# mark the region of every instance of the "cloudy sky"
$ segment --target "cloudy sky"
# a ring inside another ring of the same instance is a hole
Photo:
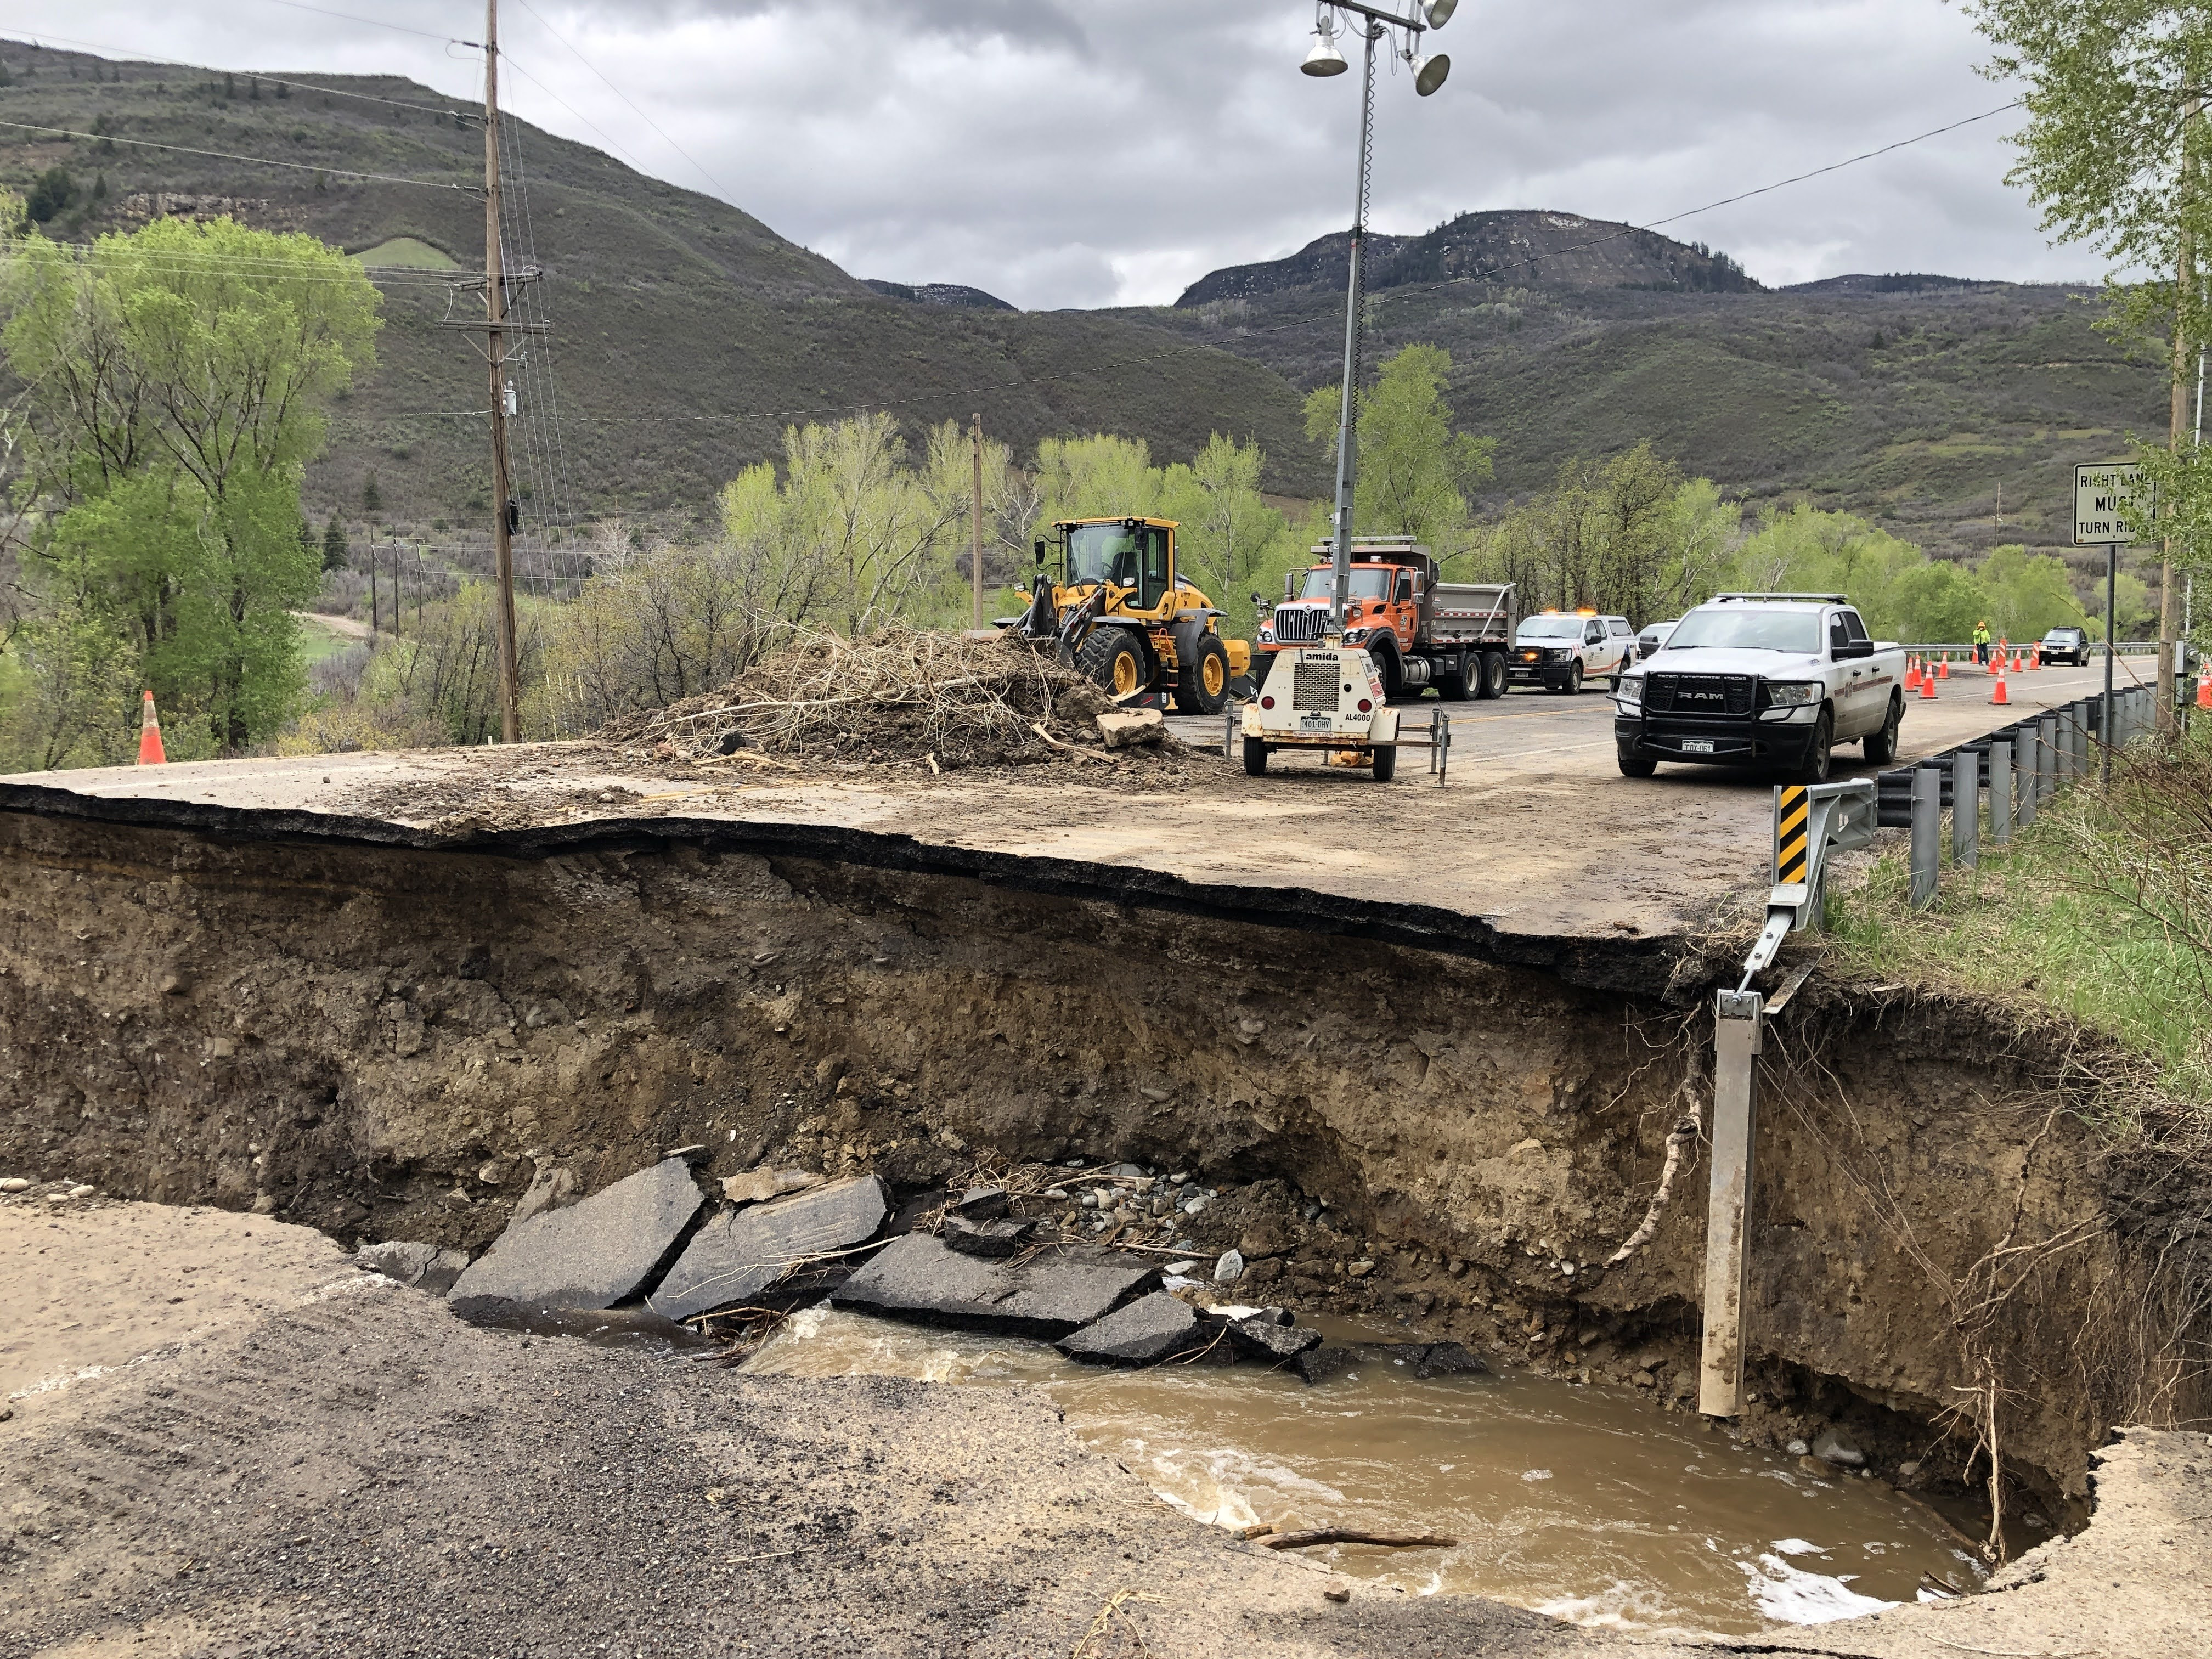
[[[1349,221],[1358,77],[1313,80],[1296,72],[1314,23],[1311,0],[502,0],[509,104],[532,122],[615,151],[655,176],[723,196],[860,276],[972,283],[1031,308],[1164,302],[1215,266],[1277,257]],[[1527,206],[1644,223],[1998,106],[2012,92],[1975,74],[1980,46],[1956,6],[1923,0],[1466,0],[1432,44],[1455,62],[1448,86],[1420,100],[1403,70],[1379,80],[1373,223],[1385,232],[1419,232],[1467,209]],[[2087,250],[2048,246],[2025,198],[2002,183],[2014,112],[1810,182],[1668,226],[1669,233],[1727,250],[1769,284],[1851,271],[1918,270],[2028,281],[2101,275]],[[0,33],[239,70],[401,72],[458,96],[479,91],[480,59],[443,37],[481,38],[482,6],[421,0],[0,0]]]

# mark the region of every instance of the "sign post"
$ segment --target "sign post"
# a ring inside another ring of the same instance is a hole
[[[2148,512],[2139,512],[2134,501],[2142,486],[2141,466],[2132,461],[2078,465],[2075,470],[2074,546],[2105,545],[2107,556],[2107,596],[2104,688],[2100,725],[2103,786],[2109,791],[2114,722],[2112,719],[2115,652],[2117,564],[2119,547],[2140,542]],[[2162,695],[2172,695],[2169,686]]]

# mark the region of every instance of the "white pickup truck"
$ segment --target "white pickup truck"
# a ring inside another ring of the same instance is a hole
[[[1630,777],[1650,777],[1662,760],[1782,771],[1796,781],[1825,781],[1836,744],[1861,742],[1868,763],[1884,766],[1894,760],[1904,706],[1905,652],[1899,645],[1872,641],[1856,610],[1842,595],[1791,593],[1724,593],[1686,613],[1658,653],[1622,677],[1615,697],[1619,769]]]

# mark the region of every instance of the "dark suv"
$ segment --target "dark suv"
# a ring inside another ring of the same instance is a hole
[[[2077,627],[2059,627],[2048,631],[2038,647],[2038,657],[2045,664],[2065,662],[2075,666],[2086,665],[2090,653],[2090,642],[2085,630]]]

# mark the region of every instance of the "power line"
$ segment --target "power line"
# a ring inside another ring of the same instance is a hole
[[[96,142],[102,142],[210,158],[308,172],[328,176],[456,191],[472,195],[481,193],[472,187],[451,183],[410,179],[269,158],[218,152],[132,138],[113,134],[88,132],[9,121],[0,121],[0,126]]]
[[[270,0],[270,3],[334,18],[377,27],[453,45],[482,50],[482,43],[439,34],[381,20],[340,12],[306,3],[301,0]]]
[[[610,149],[629,162],[641,173],[646,170],[635,157],[570,105],[555,91],[519,64],[511,53],[502,50],[501,59],[507,67],[518,72],[598,136]]]
[[[465,119],[481,118],[467,109],[445,109],[313,83],[297,82],[254,71],[244,71],[249,77],[274,85],[357,100],[437,116],[459,116]],[[95,51],[130,54],[113,62],[139,63],[186,69],[206,74],[216,73],[206,66],[108,43],[88,41],[42,32],[33,40],[17,40],[15,43],[36,45],[40,41],[57,41]]]
[[[564,38],[526,0],[517,0],[542,27],[580,62],[700,173],[725,200],[734,204],[735,195],[670,136],[585,55]]]

